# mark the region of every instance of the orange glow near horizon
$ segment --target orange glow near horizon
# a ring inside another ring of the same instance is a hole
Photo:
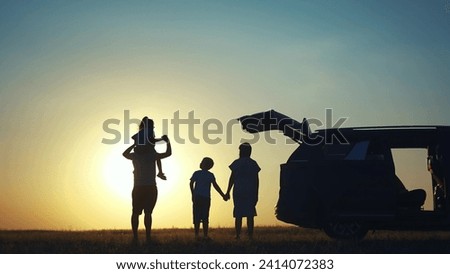
[[[77,137],[76,142],[70,146],[65,145],[65,138],[62,143],[55,142],[52,149],[47,149],[46,156],[40,156],[41,161],[36,160],[35,155],[29,155],[21,160],[32,168],[21,173],[12,167],[7,177],[12,183],[2,189],[4,197],[0,209],[3,219],[0,229],[128,229],[131,210],[131,192],[133,185],[132,162],[123,157],[122,153],[129,145],[122,140],[116,145],[92,144],[92,140],[100,140],[106,134],[97,130],[87,130],[83,136]],[[167,181],[157,179],[159,194],[157,204],[154,211],[154,228],[192,227],[191,199],[189,188],[189,179],[193,172],[198,169],[201,158],[208,156],[214,159],[215,164],[211,171],[215,174],[219,186],[225,191],[227,186],[229,173],[228,165],[237,157],[237,146],[233,137],[233,144],[220,143],[213,145],[172,142],[173,155],[162,160],[163,170],[168,177]],[[280,134],[274,134],[277,144],[268,144],[262,140],[254,146],[252,157],[257,160],[262,169],[260,175],[261,184],[257,209],[259,215],[255,220],[257,225],[287,225],[275,219],[274,210],[278,195],[279,164],[285,162],[297,145],[284,145],[285,137]],[[393,152],[398,174],[408,188],[420,187],[423,182],[428,182],[429,178],[425,168],[426,152],[422,150],[397,150]],[[234,221],[232,217],[232,201],[226,202],[212,189],[211,226],[232,227]],[[179,134],[184,137],[188,136],[187,129],[183,128]],[[432,208],[431,200],[427,198],[426,209]],[[158,151],[164,150],[165,145],[156,145]],[[243,132],[233,132],[238,137],[244,137]],[[197,130],[194,135],[202,136],[201,130]],[[169,137],[174,133],[172,127],[169,132]],[[80,128],[76,127],[73,132],[80,132]],[[19,173],[12,177],[12,170]],[[431,194],[427,188],[429,198]]]

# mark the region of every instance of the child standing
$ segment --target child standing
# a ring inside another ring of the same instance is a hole
[[[225,201],[225,196],[216,181],[214,174],[208,171],[213,167],[214,163],[212,159],[208,157],[205,157],[200,164],[200,170],[195,171],[192,176],[190,180],[190,187],[192,196],[193,208],[193,220],[195,233],[195,237],[198,238],[199,236],[200,223],[203,222],[203,233],[205,238],[208,238],[209,214],[211,196],[210,194],[211,184],[222,197]]]

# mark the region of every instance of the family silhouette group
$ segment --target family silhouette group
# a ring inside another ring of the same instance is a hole
[[[242,143],[239,147],[239,158],[233,161],[229,167],[231,171],[226,192],[223,192],[217,183],[214,174],[209,171],[214,165],[213,159],[205,156],[199,165],[200,169],[194,172],[190,179],[190,188],[192,197],[193,219],[195,237],[200,240],[200,224],[202,224],[204,238],[208,240],[209,215],[211,200],[211,185],[221,195],[224,201],[229,201],[231,190],[234,204],[233,213],[235,224],[236,239],[240,239],[243,218],[247,218],[247,231],[249,239],[253,238],[254,220],[256,213],[256,205],[258,201],[259,175],[260,168],[256,161],[251,158],[252,146],[248,143]],[[138,242],[139,217],[144,211],[144,221],[147,243],[151,243],[152,213],[156,203],[158,194],[156,182],[156,176],[166,181],[166,177],[162,169],[161,159],[171,156],[172,150],[169,138],[165,134],[160,138],[155,138],[154,121],[145,116],[140,123],[139,130],[133,137],[134,143],[123,152],[123,156],[132,161],[134,169],[134,186],[132,192],[132,210],[131,223],[134,243]],[[166,142],[166,152],[160,153],[155,150],[156,142]]]

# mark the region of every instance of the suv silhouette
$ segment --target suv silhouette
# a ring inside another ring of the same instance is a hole
[[[322,229],[331,237],[340,239],[363,238],[369,230],[385,229],[390,230],[437,230],[450,229],[449,187],[445,185],[449,179],[450,161],[450,126],[397,126],[334,128],[311,132],[307,120],[300,122],[273,110],[240,117],[239,119],[244,130],[253,133],[269,130],[280,130],[288,137],[299,143],[299,147],[293,152],[285,164],[281,164],[279,197],[275,213],[278,220],[304,227]],[[431,178],[429,182],[423,182],[424,187],[428,184],[432,184],[433,194],[433,210],[423,210],[426,193],[423,189],[407,190],[396,174],[391,150],[396,148],[427,149],[427,166]]]

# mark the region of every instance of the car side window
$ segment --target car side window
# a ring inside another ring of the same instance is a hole
[[[386,156],[386,149],[384,145],[380,142],[376,141],[372,141],[368,147],[368,151],[367,153],[366,160],[378,160],[382,161],[385,160]]]
[[[369,145],[369,141],[362,141],[356,143],[346,157],[345,160],[359,160],[361,161],[366,159],[367,152]]]
[[[345,159],[347,155],[350,151],[353,145],[349,144],[325,144],[322,149],[324,159],[329,160],[341,160]]]

